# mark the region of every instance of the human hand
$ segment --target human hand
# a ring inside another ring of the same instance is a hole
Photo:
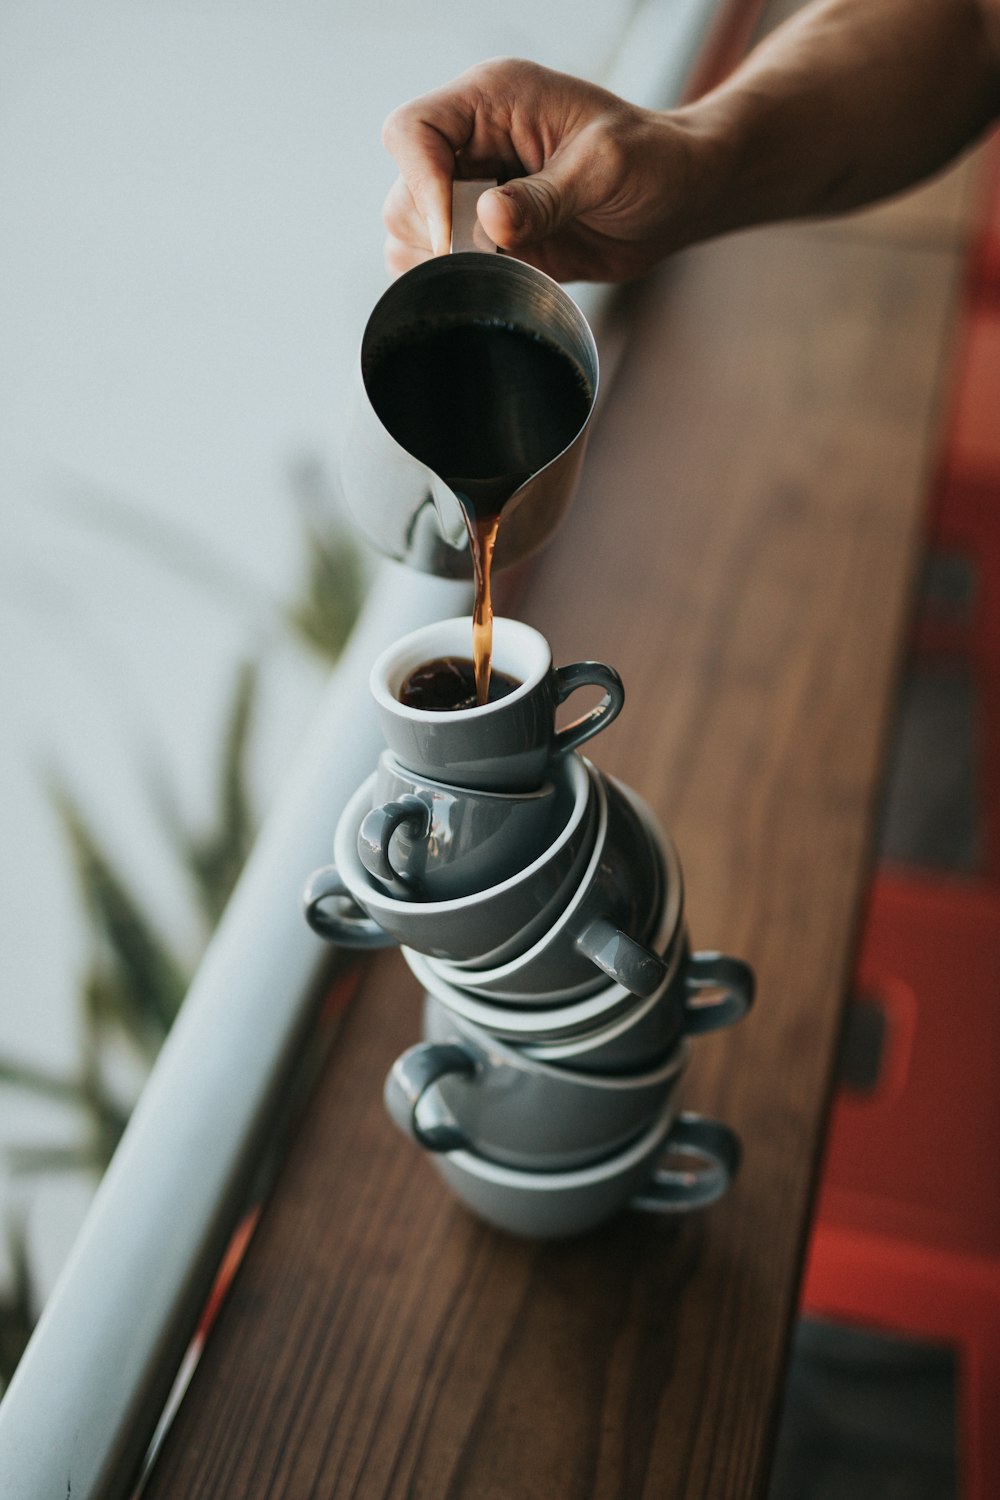
[[[501,185],[479,197],[478,214],[486,233],[498,245],[559,280],[621,281],[643,274],[669,252],[695,236],[684,224],[683,205],[697,178],[695,160],[697,137],[681,113],[663,114],[639,108],[594,85],[522,60],[498,59],[474,67],[451,83],[398,108],[386,119],[382,140],[401,168],[384,206],[387,266],[394,275],[449,249],[452,178],[496,177]]]

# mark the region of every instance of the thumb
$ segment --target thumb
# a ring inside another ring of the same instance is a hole
[[[560,166],[551,161],[540,172],[527,177],[514,179],[483,194],[478,203],[478,213],[484,228],[494,242],[507,248],[531,244],[548,238],[580,211],[579,179],[569,163]]]

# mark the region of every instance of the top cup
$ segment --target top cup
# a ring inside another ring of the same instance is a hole
[[[541,634],[522,622],[504,618],[494,619],[493,670],[516,684],[503,696],[480,706],[451,709],[421,708],[400,700],[407,682],[418,669],[431,662],[469,659],[471,642],[470,618],[458,617],[426,626],[397,641],[379,656],[371,669],[370,684],[382,732],[388,746],[405,769],[455,786],[509,792],[535,789],[545,781],[550,758],[572,751],[612,721],[623,705],[624,689],[615,669],[598,662],[579,662],[554,669],[548,644]],[[603,688],[602,700],[573,723],[556,731],[555,710],[579,687],[587,685]]]

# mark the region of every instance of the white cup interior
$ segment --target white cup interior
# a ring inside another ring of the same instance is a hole
[[[374,662],[370,675],[370,690],[377,704],[400,717],[426,720],[431,712],[435,718],[448,718],[448,714],[413,708],[400,702],[398,694],[409,673],[428,661],[447,656],[470,659],[472,655],[472,630],[470,616],[445,619],[420,628],[391,645]],[[540,633],[522,622],[504,617],[494,617],[492,667],[520,681],[520,686],[503,698],[482,706],[455,711],[464,721],[472,716],[487,715],[529,693],[549,670],[552,659],[548,643]]]

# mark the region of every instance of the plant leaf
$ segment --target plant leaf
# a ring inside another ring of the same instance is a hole
[[[248,754],[258,687],[258,667],[248,660],[239,667],[221,750],[219,769],[218,815],[215,827],[203,835],[191,832],[176,813],[160,802],[168,832],[194,885],[196,895],[209,927],[213,928],[223,911],[252,846],[257,827],[249,789]]]
[[[186,974],[141,908],[96,839],[68,790],[56,782],[51,785],[52,798],[73,852],[78,877],[100,952],[100,973],[114,973],[118,1010],[128,1028],[156,1052],[178,1011],[189,981]]]
[[[286,607],[286,618],[291,628],[311,648],[331,663],[339,657],[361,606],[367,584],[366,572],[361,554],[351,534],[338,518],[343,509],[338,485],[333,482],[319,459],[306,455],[293,466],[291,480],[303,530],[306,567],[304,583],[298,599]]]
[[[16,1175],[35,1175],[45,1173],[90,1171],[98,1176],[105,1168],[111,1155],[101,1150],[95,1142],[69,1145],[10,1146],[4,1151],[5,1158],[12,1173]]]
[[[22,1063],[0,1056],[0,1083],[35,1094],[79,1107],[87,1107],[88,1103],[86,1088],[82,1081],[52,1074],[31,1064]]]
[[[307,574],[302,597],[286,609],[289,624],[305,643],[331,663],[339,657],[361,605],[365,582],[357,554],[338,539],[329,541],[314,534],[308,537]]]
[[[31,1301],[25,1228],[19,1218],[8,1215],[5,1228],[13,1274],[11,1289],[0,1299],[0,1380],[4,1388],[8,1384],[30,1337],[35,1321]]]

